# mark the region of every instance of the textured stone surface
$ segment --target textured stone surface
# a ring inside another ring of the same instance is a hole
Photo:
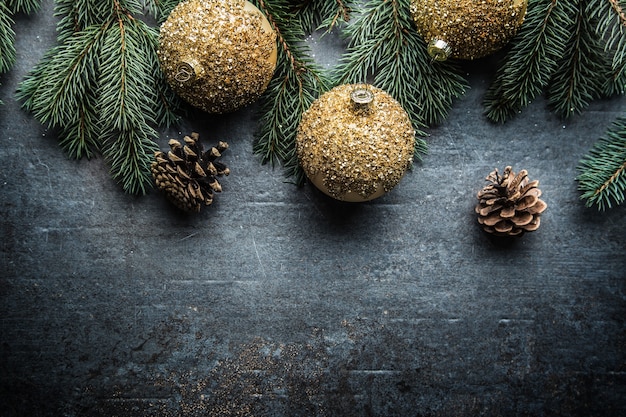
[[[156,192],[144,197],[126,196],[110,178],[103,159],[76,162],[65,158],[53,134],[20,109],[11,96],[19,82],[55,39],[51,0],[34,18],[18,17],[18,62],[12,72],[1,76],[0,138],[0,234],[0,416],[202,416],[206,415],[377,416],[614,416],[626,413],[626,255],[626,209],[622,207],[600,214],[582,207],[574,180],[576,163],[624,108],[624,100],[596,102],[582,115],[564,123],[550,114],[541,98],[503,127],[484,120],[480,103],[490,75],[489,59],[467,68],[472,88],[456,104],[445,124],[430,130],[430,152],[391,193],[370,203],[354,205],[333,201],[309,185],[299,190],[252,154],[254,107],[221,117],[196,117],[183,123],[180,132],[197,131],[210,142],[226,139],[231,149],[223,156],[231,171],[213,205],[196,216],[182,217]],[[473,210],[476,193],[493,167],[527,169],[540,181],[547,208],[540,229],[507,246],[496,243],[479,230]],[[334,62],[338,41],[328,38],[311,42],[320,61]],[[179,136],[174,130],[164,133],[160,145],[166,150],[168,136]]]

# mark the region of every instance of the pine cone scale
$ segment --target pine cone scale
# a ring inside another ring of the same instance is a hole
[[[543,212],[547,208],[547,204],[543,201],[541,200],[537,200],[537,203],[533,206],[528,208],[527,211],[532,214],[539,214]]]
[[[516,210],[520,210],[521,211],[526,209],[535,205],[539,199],[538,196],[530,194],[531,195],[527,194],[527,195],[518,201],[520,202],[516,204]]]
[[[511,221],[517,226],[524,226],[529,224],[533,220],[533,216],[531,213],[527,212],[522,212],[512,218]]]
[[[508,222],[504,221],[500,221],[494,225],[494,230],[499,233],[508,233],[512,231],[513,229],[513,225]]]
[[[512,207],[504,207],[500,212],[500,217],[505,218],[512,218],[516,215],[516,211],[514,206],[510,206]]]

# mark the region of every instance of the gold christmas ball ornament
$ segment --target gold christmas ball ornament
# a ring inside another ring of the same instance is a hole
[[[512,39],[523,22],[529,0],[411,0],[410,7],[412,15],[419,33],[428,44],[428,52],[434,60],[441,61],[451,58],[470,60],[486,56],[500,49]]]
[[[397,185],[412,162],[415,144],[415,133],[409,116],[399,103],[383,90],[369,85],[341,85],[320,96],[303,115],[296,137],[296,149],[299,162],[310,181],[322,192],[338,200],[352,202],[368,201],[380,197]]]
[[[265,16],[251,2],[240,0],[186,0],[176,6],[161,27],[158,54],[161,66],[168,83],[178,95],[192,105],[210,113],[224,113],[236,110],[258,99],[265,90],[273,75],[277,58],[276,34]]]

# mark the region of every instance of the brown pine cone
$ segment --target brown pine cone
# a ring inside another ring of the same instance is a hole
[[[199,139],[199,134],[194,132],[189,136],[184,137],[184,145],[174,138],[169,141],[170,151],[166,153],[159,151],[155,153],[155,160],[151,165],[151,171],[158,189],[164,192],[167,198],[178,208],[187,212],[199,212],[203,204],[209,206],[213,200],[213,193],[223,191],[216,177],[230,174],[229,169],[222,163],[216,160],[229,145],[225,142],[219,142],[217,146],[211,148],[205,153]]]
[[[517,175],[512,171],[512,167],[507,166],[501,176],[496,169],[485,178],[491,183],[478,192],[477,197],[479,201],[474,210],[478,215],[478,221],[486,232],[499,236],[520,236],[524,233],[536,230],[540,224],[540,214],[547,208],[547,204],[539,198],[541,194],[537,180],[529,182],[527,171],[522,169]]]

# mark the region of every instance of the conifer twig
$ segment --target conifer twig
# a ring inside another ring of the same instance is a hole
[[[606,59],[600,39],[588,14],[586,0],[571,1],[573,17],[573,22],[570,34],[564,48],[564,55],[556,60],[556,68],[552,77],[547,91],[550,108],[558,115],[565,118],[581,112],[593,100],[602,97],[604,80],[608,78],[610,71],[610,62]]]
[[[587,10],[589,17],[595,19],[598,34],[605,42],[604,50],[612,56],[611,69],[610,75],[605,78],[603,90],[605,95],[610,96],[623,93],[626,82],[626,15],[620,1],[615,0],[589,0]]]
[[[16,53],[14,44],[15,40],[15,34],[12,28],[13,20],[11,17],[12,12],[6,4],[0,2],[0,73],[7,72],[14,64],[16,57]]]
[[[303,173],[298,163],[295,151],[295,139],[302,114],[321,93],[329,88],[329,83],[319,67],[310,57],[309,49],[301,43],[305,33],[300,20],[290,15],[292,5],[287,0],[259,0],[258,4],[277,34],[278,48],[278,58],[275,73],[267,89],[260,100],[260,126],[254,146],[254,153],[261,156],[262,162],[273,164],[284,163],[287,176],[294,176],[297,183],[302,183],[304,179]]]
[[[511,46],[497,72],[494,80],[486,92],[484,100],[486,117],[492,121],[502,123],[515,115],[525,107],[540,94],[549,83],[552,76],[557,67],[557,62],[561,56],[565,56],[565,40],[569,38],[569,29],[572,24],[572,10],[568,1],[546,0],[529,0],[526,17],[518,33],[511,42]]]
[[[158,45],[158,31],[134,16],[142,10],[142,3],[135,0],[57,0],[57,13],[61,18],[58,24],[58,44],[47,52],[42,60],[20,84],[16,96],[27,110],[31,111],[39,121],[57,129],[60,145],[72,158],[93,157],[98,152],[102,153],[110,166],[111,176],[120,183],[126,192],[142,195],[152,183],[149,166],[157,147],[154,141],[157,135],[155,127],[174,121],[178,101],[168,87],[160,70],[156,53]]]
[[[624,202],[626,190],[626,115],[618,118],[608,130],[605,136],[598,140],[592,149],[580,162],[578,166],[579,175],[577,177],[581,199],[585,200],[586,207],[596,206],[600,211]]]
[[[626,115],[617,118],[606,133],[580,161],[577,168],[579,172],[577,179],[581,193],[581,199],[585,200],[585,205],[589,207],[594,206],[601,210],[623,203],[626,190]],[[604,77],[603,91],[607,95],[623,94],[626,87],[626,16],[624,12],[623,3],[617,0],[590,0],[587,7],[587,12],[589,16],[596,19],[597,23],[596,31],[606,42],[604,50],[612,57],[609,76]]]
[[[21,13],[30,14],[39,10],[41,4],[41,0],[6,0],[6,3],[11,11],[14,13]]]

